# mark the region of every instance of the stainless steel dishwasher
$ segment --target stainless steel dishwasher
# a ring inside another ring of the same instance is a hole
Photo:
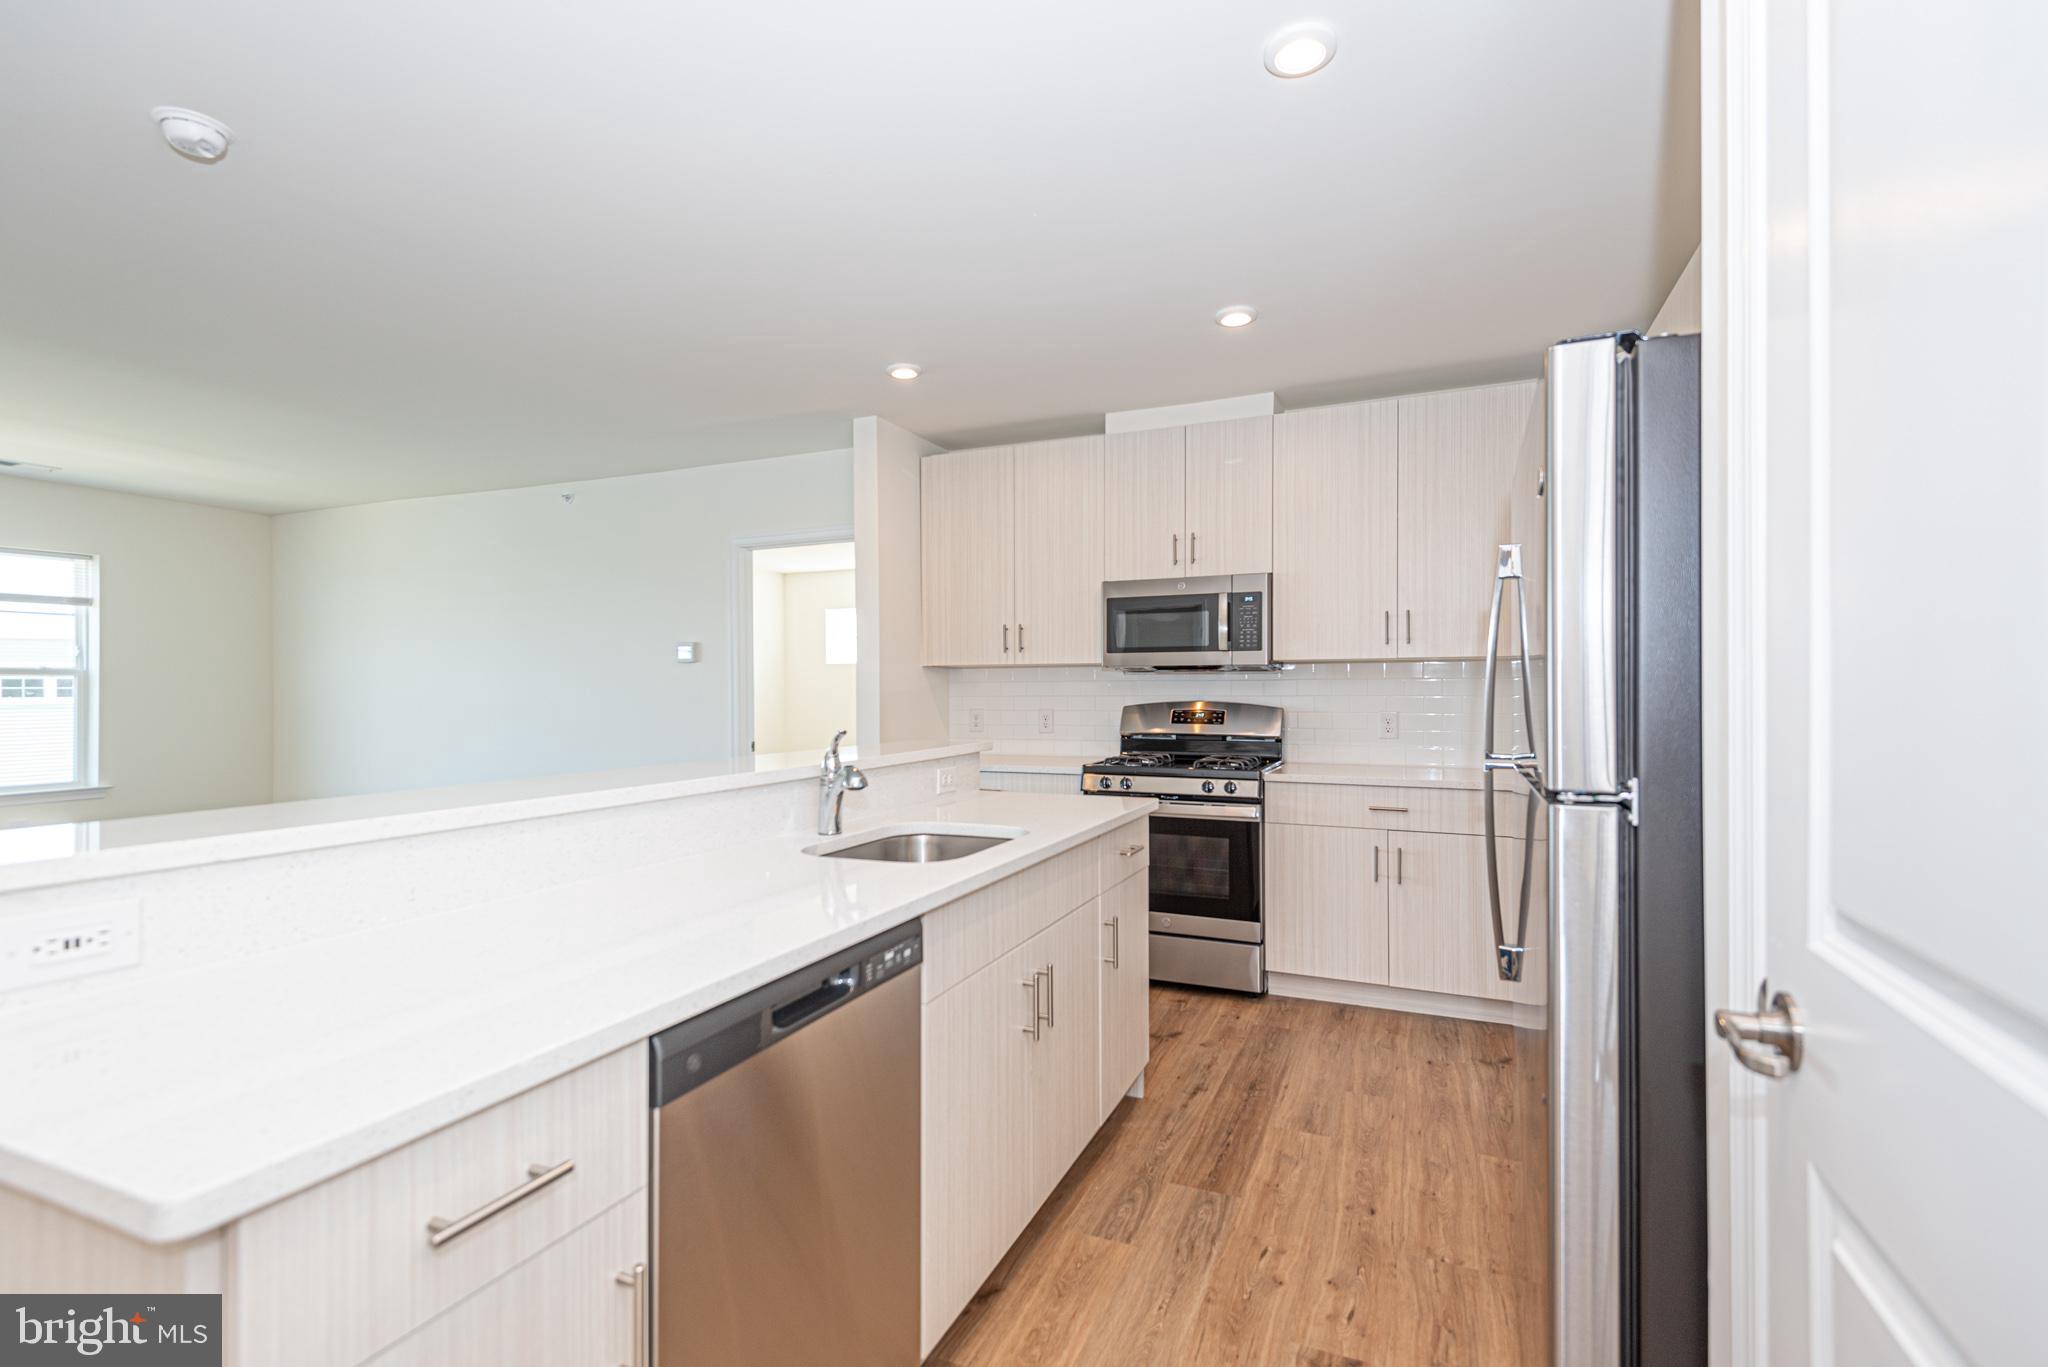
[[[654,1131],[654,1337],[656,1367],[810,1367],[826,1362],[871,1367],[913,1367],[919,1359],[921,929],[914,924],[875,938],[661,1033],[652,1040]]]

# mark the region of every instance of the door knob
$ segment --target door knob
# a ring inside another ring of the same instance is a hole
[[[1721,1008],[1714,1013],[1714,1028],[1728,1043],[1743,1066],[1766,1077],[1780,1079],[1799,1069],[1803,1060],[1804,1015],[1793,996],[1785,991],[1770,995],[1767,981],[1759,986],[1757,1011],[1744,1013]]]

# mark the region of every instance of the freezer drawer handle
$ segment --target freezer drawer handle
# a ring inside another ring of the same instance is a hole
[[[530,1180],[453,1221],[440,1217],[431,1218],[427,1225],[430,1246],[437,1248],[478,1226],[572,1172],[576,1164],[572,1158],[551,1167],[543,1164],[531,1165],[528,1169]]]

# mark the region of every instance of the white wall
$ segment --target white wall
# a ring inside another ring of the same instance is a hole
[[[922,566],[921,457],[942,448],[877,417],[864,417],[854,421],[854,524],[859,572],[859,734],[879,743],[944,738],[948,727],[947,670],[922,668]]]
[[[791,748],[785,741],[784,711],[785,697],[785,608],[783,574],[763,567],[759,555],[752,556],[752,625],[753,741],[756,754],[781,753]]]
[[[271,794],[271,542],[267,516],[18,477],[0,477],[0,547],[91,553],[100,557],[100,780],[114,789],[103,799],[0,807],[0,826],[113,818],[265,802]]]
[[[781,576],[783,596],[783,749],[804,752],[824,749],[837,730],[850,731],[848,743],[857,745],[855,664],[829,665],[824,662],[826,608],[855,607],[855,575],[853,571],[789,573]]]
[[[716,756],[730,749],[730,544],[736,536],[844,525],[852,520],[852,452],[840,450],[572,484],[415,500],[280,516],[273,519],[276,621],[276,795],[279,799],[408,788]],[[674,646],[685,639],[700,642],[699,664],[676,664]]]

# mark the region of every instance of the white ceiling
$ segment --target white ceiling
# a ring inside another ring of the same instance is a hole
[[[1698,240],[1696,0],[1410,0],[1394,3],[825,0],[705,4],[491,0],[11,4],[0,17],[0,254],[0,457],[64,466],[62,478],[269,510],[588,478],[847,445],[849,418],[875,412],[945,444],[1099,429],[1102,412],[1274,389],[1284,405],[1535,373],[1541,347],[1562,336],[1646,323]],[[1317,77],[1285,83],[1264,72],[1260,50],[1273,29],[1311,16],[1339,31],[1337,60]],[[227,121],[240,139],[220,166],[185,163],[157,140],[150,108],[186,104]],[[1210,316],[1235,301],[1260,308],[1256,326],[1225,333]],[[903,358],[927,368],[911,386],[881,373]]]

